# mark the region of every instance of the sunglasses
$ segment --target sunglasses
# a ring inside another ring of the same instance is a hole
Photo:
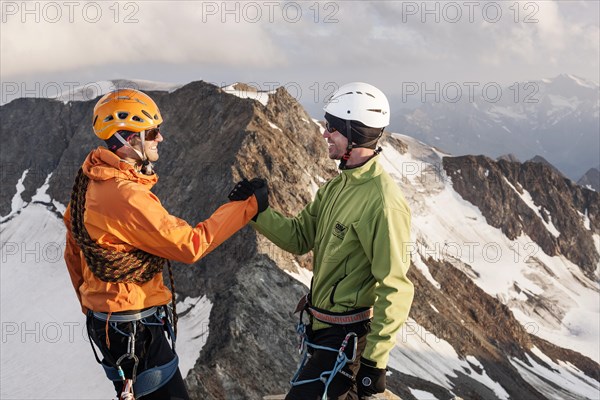
[[[161,134],[159,126],[145,131],[145,140],[152,141],[156,140],[157,137]]]
[[[332,133],[336,131],[336,128],[330,126],[328,122],[325,123],[325,127],[327,131],[327,132]]]

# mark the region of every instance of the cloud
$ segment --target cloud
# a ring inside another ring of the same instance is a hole
[[[254,23],[223,23],[218,16],[210,19],[205,15],[206,10],[196,2],[136,2],[134,8],[117,10],[124,3],[91,2],[97,6],[71,10],[70,16],[64,3],[56,2],[62,16],[55,22],[57,14],[50,8],[44,8],[44,2],[35,2],[38,8],[21,9],[25,3],[10,2],[18,7],[17,14],[3,15],[1,44],[2,48],[2,74],[8,76],[18,74],[85,68],[114,63],[163,62],[176,64],[193,62],[202,65],[230,65],[242,63],[250,67],[263,67],[283,64],[286,60],[282,52],[275,48],[263,25]]]
[[[178,81],[196,71],[228,71],[232,79],[290,79],[325,82],[329,80],[370,79],[399,87],[401,80],[483,80],[504,82],[553,76],[564,71],[593,79],[597,76],[599,51],[598,2],[546,1],[480,1],[470,2],[438,1],[343,1],[303,2],[240,1],[214,2],[183,1],[153,2],[91,2],[101,7],[102,17],[96,22],[91,22],[94,10],[90,5],[87,16],[83,14],[83,4],[72,14],[72,22],[65,16],[54,24],[42,18],[37,24],[31,14],[3,14],[1,42],[2,54],[0,62],[2,78],[59,74],[65,75],[65,71],[92,76],[110,70],[114,75],[98,77],[102,79],[122,77]],[[7,2],[20,6],[21,2]]]

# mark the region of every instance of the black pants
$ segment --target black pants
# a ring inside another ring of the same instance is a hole
[[[141,321],[118,323],[117,328],[126,333],[132,332],[134,323],[136,328],[136,334],[135,353],[139,360],[137,368],[137,374],[151,368],[165,364],[172,360],[175,356],[165,335],[165,327],[156,325],[145,325]],[[107,352],[114,361],[118,360],[122,355],[127,353],[128,337],[118,332],[109,325],[108,334],[111,348],[107,348],[106,337],[106,322],[88,315],[87,320],[88,328],[93,341],[101,350],[104,357],[103,362],[107,365],[111,365],[107,360]],[[176,373],[171,380],[157,390],[144,396],[136,397],[145,400],[190,400],[179,369]],[[127,379],[132,377],[134,361],[130,359],[124,359],[121,364]],[[114,385],[118,395],[122,392],[123,382],[115,381]]]
[[[339,349],[344,339],[348,333],[353,332],[357,334],[358,338],[354,338],[349,341],[345,351],[347,357],[351,359],[354,345],[353,341],[358,339],[356,357],[354,362],[348,364],[341,370],[355,378],[360,365],[360,358],[366,344],[366,335],[369,330],[370,322],[343,326],[336,326],[312,332],[307,326],[307,333],[309,341],[314,344],[335,349]],[[319,377],[323,372],[332,370],[335,364],[338,352],[313,349],[309,358],[296,381],[313,379]],[[328,387],[328,399],[337,400],[358,400],[356,381],[338,372]],[[291,387],[284,400],[321,400],[325,385],[321,381]]]

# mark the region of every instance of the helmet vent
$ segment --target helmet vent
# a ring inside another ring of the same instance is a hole
[[[148,117],[150,119],[152,119],[152,117],[150,113],[145,110],[142,110],[142,113]]]
[[[373,98],[377,98],[375,96],[369,93],[364,93],[367,95]]]
[[[143,119],[137,116],[133,116],[132,119],[132,120],[138,122],[142,122],[143,124],[144,120]]]
[[[125,112],[120,112],[116,114],[119,119],[126,119],[128,117],[129,113]]]
[[[115,118],[111,115],[108,115],[104,120],[103,122],[108,122],[114,119]]]
[[[160,118],[158,114],[155,114],[154,119],[157,120]]]
[[[98,115],[95,116],[92,126],[93,125],[94,127],[98,119]]]

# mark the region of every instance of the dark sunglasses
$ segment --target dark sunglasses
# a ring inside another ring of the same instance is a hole
[[[159,126],[145,131],[145,140],[153,141],[161,134]]]
[[[327,131],[327,132],[332,133],[336,131],[336,129],[335,128],[330,126],[328,122],[325,123],[325,127]]]

